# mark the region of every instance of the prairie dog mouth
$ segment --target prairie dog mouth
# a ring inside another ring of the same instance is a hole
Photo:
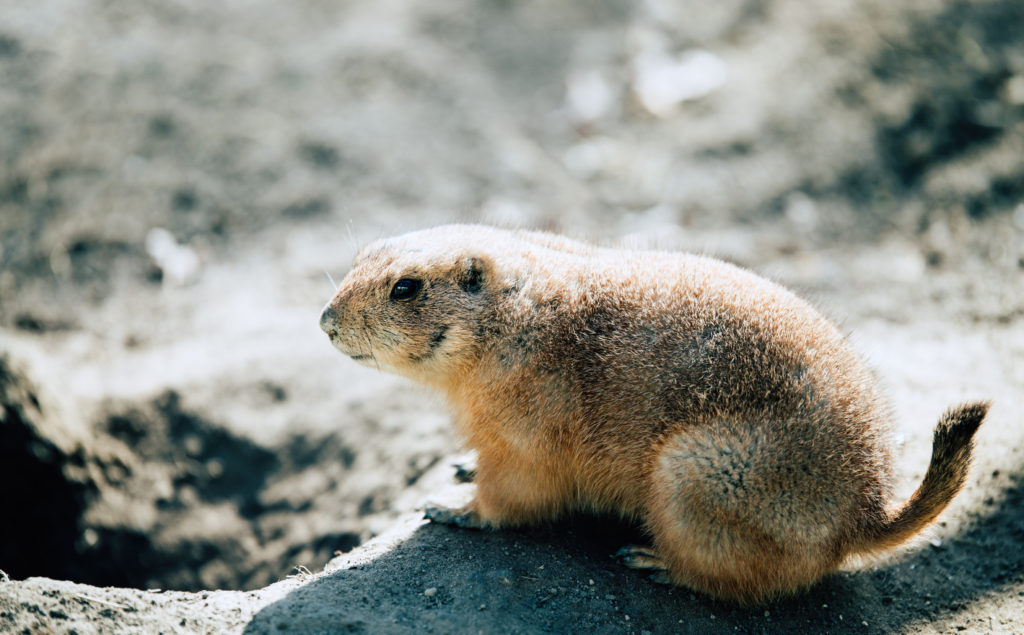
[[[354,361],[362,361],[373,360],[373,357],[372,353],[366,353],[355,351],[345,347],[334,334],[329,334],[330,341],[334,348]]]
[[[374,367],[377,365],[377,361],[372,352],[362,352],[347,350],[335,344],[336,348],[352,360],[362,365],[370,367]]]
[[[371,354],[347,354],[351,360],[364,367],[380,369],[380,364],[376,358]]]

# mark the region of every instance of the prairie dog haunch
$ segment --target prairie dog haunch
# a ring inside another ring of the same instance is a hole
[[[458,431],[478,454],[476,498],[464,509],[428,508],[429,519],[481,529],[533,524],[573,510],[612,512],[641,523],[653,539],[651,547],[628,547],[621,552],[627,565],[655,570],[663,580],[743,603],[759,603],[810,586],[853,554],[875,553],[903,542],[931,523],[963,486],[971,458],[972,438],[988,410],[985,403],[967,403],[946,411],[936,427],[931,462],[922,484],[907,502],[893,505],[889,413],[869,372],[833,324],[793,293],[746,270],[710,258],[681,253],[600,248],[546,233],[453,224],[382,240],[365,247],[319,320],[335,347],[358,362],[434,387],[448,399]]]

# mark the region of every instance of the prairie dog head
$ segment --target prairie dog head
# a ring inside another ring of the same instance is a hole
[[[445,235],[432,236],[428,230],[372,243],[360,252],[351,270],[321,313],[320,325],[335,347],[361,364],[431,383],[442,382],[458,368],[475,357],[481,315],[486,303],[489,259],[466,246],[467,242],[451,243]]]

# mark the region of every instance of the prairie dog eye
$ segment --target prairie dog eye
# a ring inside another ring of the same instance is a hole
[[[406,301],[410,300],[416,296],[422,287],[422,282],[415,279],[404,278],[397,281],[394,285],[389,296],[393,300],[402,301]]]

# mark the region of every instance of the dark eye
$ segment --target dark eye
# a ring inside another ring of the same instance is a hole
[[[415,297],[422,287],[422,282],[418,280],[405,278],[397,281],[391,290],[390,297],[392,300],[403,301],[409,300]]]

